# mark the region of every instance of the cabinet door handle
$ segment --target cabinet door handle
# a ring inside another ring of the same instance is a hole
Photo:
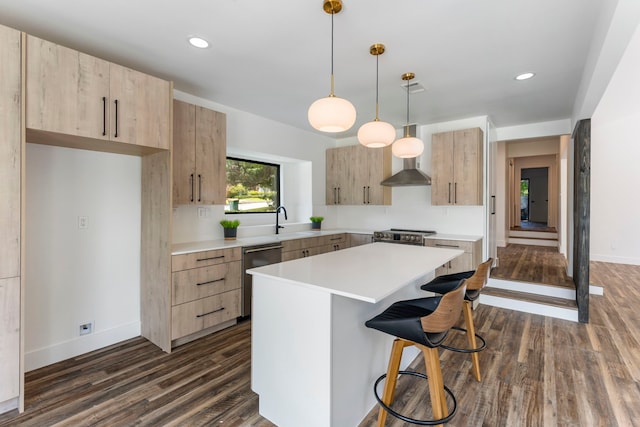
[[[491,207],[491,215],[495,215],[496,213],[496,197],[497,196],[493,195],[491,197],[492,206]]]
[[[333,188],[334,198],[334,204],[337,204],[337,187],[335,187]]]
[[[451,184],[449,181],[448,186],[448,203],[451,204]]]
[[[117,99],[114,101],[115,105],[115,130],[114,137],[117,138],[118,136],[118,101]]]
[[[340,204],[340,187],[338,187],[337,190],[338,199],[337,200],[337,204]]]
[[[207,258],[199,259],[195,260],[198,262],[212,260],[220,259],[224,259],[224,255],[220,256],[210,257]]]
[[[222,307],[220,308],[207,313],[196,315],[197,318],[201,318],[205,316],[209,315],[225,310],[225,307]]]
[[[103,105],[103,131],[102,135],[105,136],[107,135],[106,130],[106,97],[102,97]]]
[[[190,201],[193,202],[194,200],[194,184],[195,186],[194,178],[194,174],[191,174],[190,176],[191,190],[191,194]]]
[[[223,281],[225,280],[224,276],[223,278],[217,279],[210,281],[198,283],[195,284],[198,286],[200,286],[214,283],[218,282]]]
[[[201,174],[198,174],[198,202],[201,202],[201,192],[202,182]]]
[[[368,204],[372,203],[370,201],[370,186],[367,186],[367,204]]]
[[[363,186],[363,204],[366,204],[367,203],[366,194],[366,186]]]
[[[458,182],[454,183],[454,204],[457,204],[457,183]]]

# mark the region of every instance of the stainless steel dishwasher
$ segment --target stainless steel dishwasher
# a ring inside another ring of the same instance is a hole
[[[270,243],[252,246],[243,247],[243,273],[241,299],[241,316],[246,317],[251,315],[252,281],[252,277],[246,270],[253,268],[281,262],[282,246],[279,242],[277,243]]]

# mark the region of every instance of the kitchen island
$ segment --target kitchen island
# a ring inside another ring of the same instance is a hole
[[[281,427],[316,426],[320,427],[357,426],[375,405],[372,387],[376,378],[386,370],[393,337],[364,327],[364,322],[398,300],[429,296],[418,287],[431,280],[437,267],[462,254],[461,250],[383,243],[375,243],[248,270],[253,277],[252,346],[252,388],[259,396],[259,413]],[[407,348],[401,365],[406,366],[419,352]]]

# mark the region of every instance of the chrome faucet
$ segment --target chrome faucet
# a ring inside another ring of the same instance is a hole
[[[279,212],[282,210],[284,212],[285,220],[287,220],[287,212],[284,206],[278,206],[275,212],[276,214],[276,234],[279,234],[279,230],[280,228],[284,228],[283,226],[279,225]]]

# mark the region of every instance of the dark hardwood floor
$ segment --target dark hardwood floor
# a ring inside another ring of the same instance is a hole
[[[631,426],[640,424],[640,310],[640,266],[591,263],[592,278],[605,287],[604,296],[591,296],[591,323],[583,324],[481,305],[474,312],[476,328],[487,340],[488,348],[479,354],[483,380],[478,382],[469,374],[470,356],[442,350],[441,357],[444,380],[458,398],[458,412],[448,426]],[[140,337],[132,340],[30,372],[26,375],[26,411],[19,415],[14,411],[0,416],[1,426],[274,426],[258,414],[258,398],[250,389],[250,321],[179,347],[169,356]],[[418,417],[429,416],[429,401],[426,382],[403,376],[399,381],[395,408]],[[374,408],[360,426],[374,426],[377,413]],[[386,426],[398,427],[406,424],[390,416]],[[420,356],[412,365],[424,372],[424,364]]]
[[[493,269],[491,273],[491,278],[538,283],[574,288],[573,280],[567,276],[566,272],[567,262],[565,257],[558,252],[557,248],[550,247],[516,244],[510,244],[505,247],[498,247],[499,266]]]

